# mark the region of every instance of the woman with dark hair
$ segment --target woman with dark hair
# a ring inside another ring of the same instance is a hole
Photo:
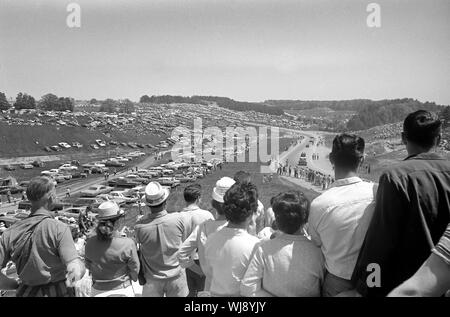
[[[93,282],[91,296],[98,297],[134,297],[135,293],[133,289],[132,281],[137,281],[138,274],[140,265],[135,242],[130,238],[122,237],[119,231],[120,223],[120,218],[125,214],[114,201],[108,201],[103,203],[99,206],[98,221],[95,234],[87,240],[85,248],[85,257],[86,265],[92,275]]]
[[[254,247],[260,240],[248,233],[249,226],[253,222],[256,215],[258,204],[258,195],[256,186],[250,182],[235,183],[225,194],[223,207],[225,216],[228,221],[227,225],[209,237],[205,246],[205,273],[211,277],[211,281],[210,292],[212,296],[240,296],[240,282],[247,268]]]
[[[324,276],[324,263],[320,248],[316,247],[305,235],[303,228],[308,218],[310,202],[301,192],[288,192],[279,194],[272,199],[272,206],[278,228],[282,233],[270,240],[263,241],[256,246],[247,270],[241,282],[240,290],[242,295],[259,297],[270,296],[284,296],[302,297],[321,296],[321,286]]]

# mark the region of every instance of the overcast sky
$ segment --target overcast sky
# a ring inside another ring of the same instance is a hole
[[[355,0],[316,0],[312,1],[288,0],[82,0],[75,1],[57,0],[0,0],[0,90],[13,97],[20,91],[29,93],[37,99],[49,92],[78,99],[93,98],[129,98],[137,101],[142,94],[210,95],[227,96],[237,100],[260,101],[267,99],[312,99],[323,100],[365,98],[378,99],[408,97],[450,105],[450,0],[394,0],[376,1],[381,7],[381,28],[368,28],[366,6],[373,1]],[[81,6],[81,28],[67,28],[67,4],[75,2]]]

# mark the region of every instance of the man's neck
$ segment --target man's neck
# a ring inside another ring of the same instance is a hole
[[[425,149],[420,147],[412,147],[408,149],[407,148],[408,156],[408,157],[415,156],[421,154],[428,153],[432,153],[436,152],[436,147],[433,147],[429,149]]]
[[[243,229],[247,230],[248,225],[247,223],[243,223],[239,224],[231,223],[229,222],[227,226],[229,228],[239,229]]]
[[[336,180],[348,178],[352,177],[356,177],[357,175],[356,171],[344,171],[337,169],[335,169],[335,178]]]
[[[193,207],[198,207],[197,203],[195,202],[193,203],[188,203],[186,207],[188,208]]]
[[[48,206],[46,206],[38,204],[34,204],[33,206],[33,203],[30,210],[30,214],[34,214],[36,212],[41,209],[44,209],[49,210]]]

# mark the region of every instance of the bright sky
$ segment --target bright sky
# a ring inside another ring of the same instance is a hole
[[[37,99],[49,92],[78,99],[93,98],[129,98],[137,101],[142,94],[211,95],[226,96],[237,100],[260,101],[267,99],[309,99],[323,100],[365,98],[376,99],[408,97],[450,105],[450,0],[377,0],[381,7],[381,28],[368,28],[366,6],[373,1],[355,0],[126,0],[0,0],[0,90],[13,97],[20,91],[31,94]],[[81,28],[70,28],[66,26],[67,4],[75,2],[81,6]]]

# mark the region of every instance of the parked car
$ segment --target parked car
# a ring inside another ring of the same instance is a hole
[[[124,199],[120,197],[114,197],[109,194],[102,194],[97,196],[97,197],[105,200],[106,201],[112,201],[116,202],[119,206],[126,204],[126,199]]]
[[[95,166],[91,168],[91,173],[95,173],[102,174],[108,171],[110,169],[107,167]]]
[[[112,145],[117,146],[119,143],[115,141],[110,141],[110,143],[109,141],[110,145]]]
[[[2,223],[4,224],[6,228],[8,228],[12,225],[18,221],[19,221],[19,219],[13,216],[7,215],[1,215],[0,218],[0,223]]]
[[[142,144],[136,144],[136,146],[143,149],[144,148],[146,147]]]
[[[125,191],[113,191],[109,193],[109,197],[110,196],[116,199],[122,199],[127,203],[133,203],[137,201],[139,199],[136,197],[129,197],[125,196]]]
[[[141,185],[141,183],[131,179],[127,179],[123,177],[119,177],[115,179],[113,179],[108,181],[108,185],[111,186],[121,187],[130,188],[135,187]]]
[[[172,177],[162,177],[155,180],[155,181],[159,183],[163,186],[176,187],[180,185],[180,181]]]
[[[105,200],[98,198],[79,197],[71,203],[74,207],[86,206],[92,208],[90,209],[94,210]]]
[[[77,160],[72,160],[70,163],[71,165],[76,166],[80,166],[80,162]]]
[[[41,172],[41,175],[46,176],[54,176],[60,173],[61,172],[57,169],[52,169],[50,170],[46,170]]]
[[[86,206],[82,206],[78,207],[70,207],[63,209],[60,211],[57,212],[58,216],[63,216],[69,218],[75,218],[77,221],[81,212],[85,212],[87,208]],[[96,216],[95,214],[88,212],[87,216],[92,220],[94,220]]]
[[[43,148],[45,149],[44,150],[47,152],[51,152],[53,150],[49,147],[47,146]]]
[[[90,146],[91,148],[97,150],[95,149],[99,149],[99,146],[95,144],[90,144]]]
[[[77,173],[72,174],[72,178],[87,178],[88,176],[88,174],[83,172],[79,173],[81,172],[77,172]]]
[[[120,145],[125,146],[125,147],[129,145],[125,142],[121,142]]]
[[[99,145],[97,146],[104,147],[106,146],[106,142],[102,140],[98,139],[94,141]]]
[[[33,169],[33,165],[29,164],[20,164],[20,166],[19,164],[20,168],[25,169]]]
[[[64,164],[59,167],[59,170],[69,171],[73,171],[78,170],[78,167],[68,164]]]
[[[19,183],[19,186],[25,189],[27,188],[30,182],[31,181],[23,181]]]
[[[93,185],[92,187],[91,185],[88,189],[81,191],[81,196],[90,197],[95,197],[98,195],[108,193],[112,191],[113,189],[113,187],[109,187],[104,185]]]
[[[126,165],[123,163],[118,161],[112,160],[110,160],[105,163],[105,166],[112,167],[123,167]]]
[[[3,168],[8,171],[12,171],[16,170],[16,167],[12,165],[7,165]]]
[[[61,151],[61,148],[56,145],[54,145],[50,147],[53,151]]]
[[[129,179],[138,182],[142,184],[147,184],[149,183],[149,179],[148,178],[140,177],[139,175],[133,174],[129,174],[124,177],[127,179]]]
[[[81,148],[84,146],[80,143],[78,142],[74,142],[73,141],[72,146],[77,148]]]
[[[57,144],[62,148],[66,148],[65,149],[71,148],[71,147],[68,143],[64,142],[61,142]]]

